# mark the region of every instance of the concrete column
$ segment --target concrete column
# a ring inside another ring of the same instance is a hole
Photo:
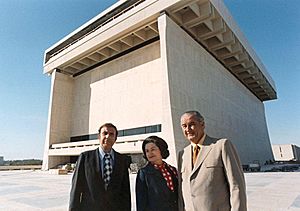
[[[167,162],[176,166],[177,166],[177,154],[179,150],[175,143],[174,132],[174,127],[178,127],[180,125],[173,125],[172,114],[171,102],[170,95],[170,88],[168,58],[167,35],[166,31],[167,27],[167,18],[168,18],[166,14],[162,14],[158,19],[158,25],[160,40],[160,46],[162,66],[162,112],[162,131],[164,139],[167,141],[169,147],[170,155]]]
[[[69,157],[62,157],[48,156],[48,152],[52,144],[69,142],[70,138],[70,132],[72,116],[73,92],[73,87],[74,83],[73,78],[67,75],[63,74],[56,70],[51,74],[51,90],[49,106],[48,117],[47,129],[46,136],[42,169],[47,170],[54,167],[59,164],[64,162],[68,162]]]

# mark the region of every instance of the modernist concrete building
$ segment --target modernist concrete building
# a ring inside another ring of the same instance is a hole
[[[150,135],[158,135],[168,141],[171,155],[167,161],[176,165],[176,156],[178,151],[188,144],[182,134],[180,127],[180,115],[187,110],[198,110],[205,116],[207,132],[216,137],[226,137],[232,140],[237,148],[243,163],[249,163],[256,159],[262,163],[273,158],[265,117],[264,101],[276,99],[275,84],[263,65],[247,41],[221,0],[121,0],[76,30],[53,46],[46,50],[44,60],[44,73],[51,76],[51,95],[43,164],[43,168],[48,169],[65,162],[75,162],[78,155],[83,151],[98,147],[97,132],[99,125],[105,122],[112,122],[118,127],[120,135],[114,149],[123,153],[140,155],[142,139]]]
[[[284,162],[291,161],[300,162],[300,147],[296,146],[298,145],[290,144],[273,144],[272,147],[274,158],[275,161],[280,162]]]

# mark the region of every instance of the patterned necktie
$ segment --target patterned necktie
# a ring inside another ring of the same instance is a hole
[[[112,169],[111,159],[111,155],[108,153],[106,153],[104,157],[104,162],[103,175],[104,173],[103,177],[105,185],[105,189],[107,190],[108,185],[111,179]]]
[[[192,167],[194,167],[195,164],[200,150],[200,147],[197,145],[196,145],[193,150],[193,154],[192,165],[193,163]]]

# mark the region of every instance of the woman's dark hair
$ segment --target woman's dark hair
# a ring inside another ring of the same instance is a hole
[[[169,156],[169,152],[167,143],[161,138],[157,136],[149,136],[151,137],[147,137],[143,142],[142,147],[143,153],[143,157],[147,160],[148,160],[146,156],[146,152],[145,150],[146,144],[150,143],[154,143],[160,150],[162,158],[165,159]]]

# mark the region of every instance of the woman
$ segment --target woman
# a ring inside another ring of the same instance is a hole
[[[169,156],[168,146],[166,142],[159,137],[155,136],[150,136],[143,141],[142,148],[144,157],[148,162],[145,167],[141,168],[138,172],[136,180],[136,197],[137,211],[178,211],[177,197],[178,191],[178,186],[177,171],[175,167],[171,166],[162,160]]]

